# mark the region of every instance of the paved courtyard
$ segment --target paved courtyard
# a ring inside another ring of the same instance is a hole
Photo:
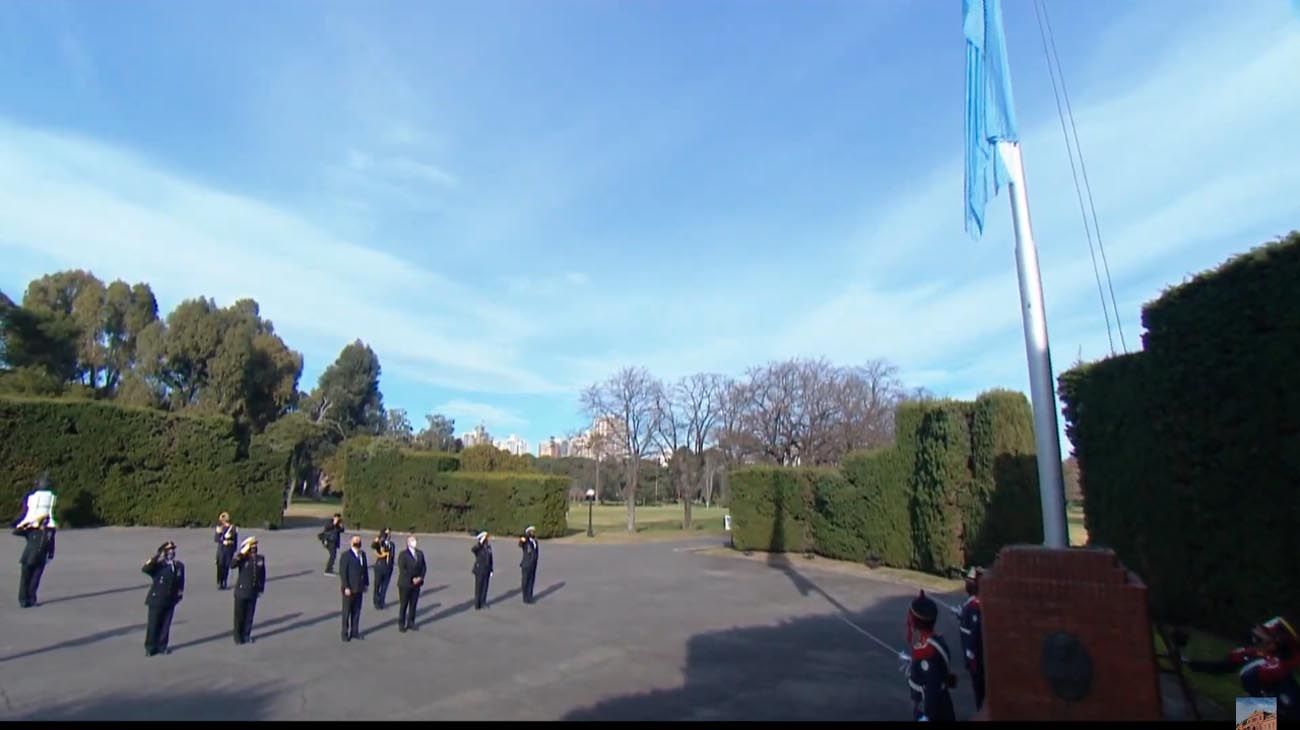
[[[798,563],[774,564],[701,554],[692,550],[718,541],[629,545],[543,544],[535,605],[521,604],[517,546],[510,540],[495,542],[497,568],[487,611],[472,611],[471,538],[422,537],[430,568],[415,634],[396,631],[396,586],[387,611],[375,612],[367,596],[361,620],[365,641],[341,643],[337,578],[322,575],[325,554],[314,538],[317,527],[255,533],[268,560],[270,583],[257,609],[253,645],[236,646],[231,639],[232,594],[216,591],[210,531],[125,528],[62,531],[34,609],[17,607],[19,539],[0,563],[0,669],[0,719],[464,719],[468,720],[675,719],[909,720],[907,689],[896,659],[865,634],[902,649],[904,607],[915,590],[879,581],[798,569]],[[143,647],[147,579],[139,568],[164,539],[175,539],[188,570],[188,590],[172,624],[172,655],[146,658]],[[967,678],[963,673],[956,695],[959,719],[973,713]],[[942,630],[955,643],[956,625],[945,616]]]

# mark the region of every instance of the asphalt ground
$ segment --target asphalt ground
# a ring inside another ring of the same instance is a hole
[[[231,635],[233,594],[217,591],[211,531],[114,528],[60,531],[56,557],[44,574],[37,608],[21,609],[16,599],[22,541],[13,537],[9,557],[0,561],[0,583],[12,593],[0,602],[0,719],[186,720],[191,719],[446,719],[450,720],[661,719],[911,720],[908,690],[895,653],[903,648],[905,607],[916,589],[882,581],[801,569],[798,558],[757,561],[703,554],[697,548],[720,544],[717,539],[627,545],[542,543],[536,604],[524,605],[519,595],[519,551],[513,540],[497,540],[489,609],[473,611],[470,537],[426,536],[420,539],[430,566],[415,632],[397,632],[397,587],[390,586],[388,610],[375,611],[367,595],[362,616],[363,641],[341,642],[339,580],[322,574],[326,556],[311,527],[256,533],[268,564],[268,589],[257,606],[252,645],[236,646]],[[188,588],[172,623],[170,656],[144,656],[147,579],[139,567],[167,539],[175,540],[188,574]],[[959,719],[974,713],[968,681],[962,672],[954,694]],[[959,643],[954,620],[944,615],[940,628],[955,648]]]

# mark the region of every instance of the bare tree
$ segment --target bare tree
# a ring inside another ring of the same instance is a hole
[[[581,400],[584,410],[595,419],[613,417],[617,423],[615,428],[628,461],[628,477],[624,492],[627,509],[627,530],[635,533],[635,502],[640,461],[653,447],[657,413],[655,394],[663,388],[645,368],[628,366],[622,369],[606,381],[590,386],[582,395]]]
[[[683,378],[674,386],[673,395],[684,438],[684,446],[690,452],[691,466],[684,475],[683,493],[684,515],[683,528],[689,530],[692,525],[691,506],[696,493],[702,490],[705,467],[705,450],[714,437],[716,424],[723,410],[727,382],[723,375],[700,373]]]

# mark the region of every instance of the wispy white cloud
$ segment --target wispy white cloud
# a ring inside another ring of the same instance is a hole
[[[166,302],[203,294],[225,300],[254,295],[280,329],[330,351],[360,335],[393,360],[421,364],[430,380],[485,390],[548,392],[555,386],[520,364],[515,343],[536,328],[527,313],[496,304],[491,297],[437,273],[420,269],[390,254],[337,239],[288,211],[190,182],[129,153],[82,138],[33,130],[7,122],[0,124],[0,248],[46,257],[66,266],[91,267],[102,274],[153,282]]]
[[[529,422],[514,410],[502,408],[490,404],[460,399],[454,399],[437,406],[433,412],[444,414],[456,420],[457,433],[463,433],[471,430],[481,423],[495,436],[505,436],[498,433],[501,429],[519,429],[527,426]]]

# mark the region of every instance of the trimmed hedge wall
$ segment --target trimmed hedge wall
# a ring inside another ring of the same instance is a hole
[[[943,573],[975,563],[987,565],[1002,545],[1042,541],[1032,418],[1028,400],[1020,393],[997,391],[984,394],[976,402],[934,401],[902,404],[895,415],[896,446],[848,456],[837,471],[793,468],[747,467],[732,473],[733,542],[737,548],[776,551],[813,551],[824,556]]]
[[[11,524],[20,519],[25,497],[40,474],[47,471],[58,495],[57,518],[66,527],[106,525],[193,526],[213,524],[221,511],[229,511],[238,525],[280,526],[288,475],[287,455],[274,454],[259,439],[247,444],[237,433],[231,420],[223,418],[196,418],[100,402],[23,398],[0,398],[0,516]]]
[[[1300,304],[1300,231],[1243,255],[1166,292],[1143,308],[1144,351],[1074,369],[1060,376],[1068,432],[1080,465],[1089,533],[1095,542],[1111,547],[1148,582],[1155,614],[1233,636],[1255,621],[1300,607],[1300,574],[1291,563],[1300,550],[1300,492],[1295,487],[1300,468]]]
[[[452,455],[400,450],[375,443],[365,447],[348,449],[344,460],[344,514],[347,524],[378,528],[386,525],[397,531],[450,532],[485,530],[495,533],[517,535],[531,524],[541,539],[566,535],[570,478],[536,474],[459,472],[459,461]]]
[[[747,467],[730,474],[732,495],[730,510],[733,520],[732,540],[736,548],[744,550],[759,550],[771,552],[802,552],[814,546],[811,523],[815,486],[819,479],[832,479],[834,471],[811,469],[787,469],[771,467]]]
[[[971,488],[963,506],[963,550],[969,564],[991,566],[998,549],[1011,543],[1041,543],[1043,539],[1041,500],[1039,488],[1032,410],[1029,400],[1020,392],[995,390],[980,395],[974,404],[971,414]]]
[[[942,573],[963,566],[961,546],[962,508],[971,486],[971,448],[969,418],[972,409],[966,404],[948,401],[934,404],[926,411],[922,420],[912,478],[913,493],[912,522],[918,569]]]

